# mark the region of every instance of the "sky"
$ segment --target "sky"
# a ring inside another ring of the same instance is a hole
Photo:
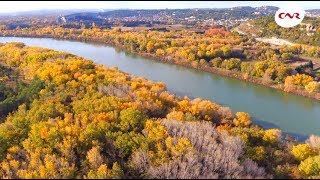
[[[0,13],[20,12],[25,11],[35,10],[54,9],[163,9],[167,8],[172,9],[197,8],[226,8],[238,6],[248,6],[257,7],[265,5],[276,6],[278,7],[286,5],[294,4],[300,6],[305,9],[320,9],[320,1],[77,1],[14,1],[0,1]]]

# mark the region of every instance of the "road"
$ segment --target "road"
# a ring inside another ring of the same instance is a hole
[[[287,45],[291,46],[295,45],[295,44],[284,39],[274,38],[276,37],[268,38],[261,38],[257,37],[256,39],[255,37],[255,40],[263,42],[269,43],[273,45]],[[237,27],[233,29],[235,31],[242,35],[246,35],[247,34],[242,31],[238,29],[238,27]],[[247,23],[248,26],[251,24]]]

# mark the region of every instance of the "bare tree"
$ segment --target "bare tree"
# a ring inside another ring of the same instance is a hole
[[[315,135],[311,135],[306,141],[306,143],[310,144],[313,148],[318,149],[320,149],[320,137]]]
[[[117,84],[111,84],[111,83],[105,86],[102,86],[98,87],[98,91],[103,93],[107,95],[111,95],[121,98],[128,97],[129,93],[129,86],[124,84],[125,85]]]
[[[169,162],[158,166],[152,166],[147,152],[141,151],[137,151],[132,157],[130,162],[131,166],[142,174],[144,173],[147,177],[164,179],[171,178],[185,179],[206,178],[265,178],[270,176],[266,174],[263,168],[258,167],[256,163],[249,159],[245,159],[243,163],[240,162],[240,158],[243,154],[244,141],[239,137],[230,136],[226,133],[218,133],[213,125],[209,122],[201,121],[203,122],[185,122],[162,119],[161,124],[166,127],[169,135],[176,140],[183,137],[189,139],[193,146],[188,152],[176,158],[172,158]]]

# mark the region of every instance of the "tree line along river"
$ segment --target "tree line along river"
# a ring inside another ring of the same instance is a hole
[[[320,135],[320,102],[315,100],[304,97],[291,94],[271,88],[229,78],[189,68],[179,66],[158,61],[149,60],[127,52],[105,45],[94,43],[88,43],[65,40],[59,40],[47,38],[31,38],[9,37],[0,37],[0,43],[11,42],[22,42],[29,46],[38,46],[66,52],[92,60],[96,63],[105,65],[110,67],[115,65],[120,70],[136,76],[141,76],[154,81],[161,81],[166,83],[168,90],[181,96],[188,96],[192,98],[200,97],[231,108],[233,112],[241,111],[250,113],[254,122],[266,128],[278,128],[302,141],[312,134]]]

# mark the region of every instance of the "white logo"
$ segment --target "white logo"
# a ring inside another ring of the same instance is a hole
[[[304,9],[298,6],[292,5],[287,5],[289,6],[282,7],[276,12],[275,16],[275,20],[276,22],[279,26],[287,28],[295,26],[301,23],[304,17],[305,13]]]

